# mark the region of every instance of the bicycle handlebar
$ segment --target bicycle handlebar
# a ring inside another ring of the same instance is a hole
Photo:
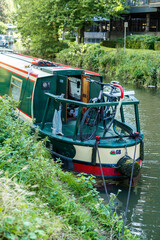
[[[110,82],[113,84],[103,83],[102,82],[87,78],[86,79],[93,83],[100,84],[98,85],[104,86],[108,86],[112,88],[116,88],[115,87],[120,89],[121,94],[120,98],[123,99],[124,95],[124,91],[121,85],[117,84],[119,83],[115,81]]]
[[[88,78],[86,78],[89,82],[94,83],[105,86],[111,86],[111,84],[105,83],[101,83],[103,82],[98,81]]]

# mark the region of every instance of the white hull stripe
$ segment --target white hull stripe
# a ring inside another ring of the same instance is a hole
[[[121,150],[121,154],[113,155],[110,154],[111,151],[115,149],[116,148],[103,148],[99,147],[99,152],[102,164],[117,164],[118,160],[124,156],[125,156],[125,148],[121,147],[122,148],[118,148],[118,150]],[[93,148],[92,147],[88,147],[84,146],[74,145],[74,146],[76,150],[76,156],[73,158],[80,161],[84,160],[83,161],[91,163],[92,159],[92,152]],[[127,147],[127,151],[129,156],[133,159],[134,157],[135,146],[129,146],[131,147]],[[136,159],[138,159],[140,156],[140,144],[138,144],[137,147],[136,155]],[[97,153],[96,155],[96,163],[98,163],[99,162]]]
[[[1,67],[9,71],[18,75],[27,79],[28,77],[28,72],[24,70],[19,69],[9,65],[5,64],[1,62],[0,63],[0,67]],[[29,80],[35,82],[36,82],[38,75],[31,73],[29,77]]]

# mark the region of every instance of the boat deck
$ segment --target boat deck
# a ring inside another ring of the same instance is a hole
[[[44,134],[52,138],[60,139],[69,142],[74,142],[77,144],[82,144],[82,140],[81,142],[80,137],[79,130],[78,132],[76,140],[73,140],[74,132],[76,121],[77,120],[69,120],[65,125],[64,122],[62,128],[63,136],[60,136],[52,133],[52,122],[49,122],[45,123],[43,130],[39,130]],[[104,130],[103,126],[99,125],[97,130],[96,135],[102,137],[106,137],[109,139],[101,139],[100,144],[101,145],[110,146],[112,145],[116,146],[114,147],[122,145],[121,146],[131,145],[135,144],[135,140],[129,137],[129,136],[122,139],[119,138],[111,128],[104,136]],[[91,140],[83,141],[83,145],[94,145],[95,141],[95,139]],[[40,129],[41,125],[42,124],[36,124]]]
[[[70,138],[72,138],[74,134],[75,124],[76,124],[76,120],[70,120],[65,124],[63,123],[62,127],[62,131],[65,137]],[[44,129],[42,130],[49,132],[47,133],[52,133],[52,124],[50,121],[49,123],[45,123]],[[101,137],[104,137],[104,130],[103,126],[98,126],[97,130],[97,134],[95,134]],[[116,136],[116,134],[111,130],[109,130],[105,135],[105,137],[109,137]],[[77,139],[80,140],[79,132],[78,130]],[[40,124],[38,124],[39,126],[40,128]],[[54,133],[53,135],[55,135]]]

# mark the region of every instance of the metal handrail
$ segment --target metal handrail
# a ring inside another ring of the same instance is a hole
[[[64,103],[66,104],[68,103],[73,104],[79,106],[78,113],[78,115],[76,121],[74,132],[73,139],[76,140],[81,119],[82,111],[83,108],[95,107],[108,106],[116,106],[120,103],[118,102],[108,102],[90,103],[86,103],[78,101],[67,99],[61,96],[62,95],[57,95],[49,93],[45,93],[46,96],[48,97],[42,120],[41,129],[41,131],[44,127],[47,114],[51,100],[52,98],[54,102],[60,104],[60,103]],[[129,100],[131,101],[124,101],[123,100],[122,105],[134,105],[135,109],[135,115],[136,121],[137,131],[140,131],[139,118],[138,111],[138,107],[139,101],[134,97],[133,97]],[[124,117],[123,110],[121,106],[120,112],[121,110],[121,114],[122,122],[125,122]],[[55,108],[54,106],[53,114],[54,114]]]
[[[102,102],[96,103],[98,102],[94,103],[86,103],[74,100],[67,99],[63,97],[59,96],[61,95],[55,95],[50,93],[46,93],[44,94],[48,96],[48,97],[53,99],[58,102],[74,104],[79,106],[89,108],[87,107],[92,107],[109,106],[114,106],[118,105],[119,102]],[[138,100],[134,97],[132,95],[131,101],[124,101],[123,100],[122,105],[128,105],[139,104],[139,100]]]

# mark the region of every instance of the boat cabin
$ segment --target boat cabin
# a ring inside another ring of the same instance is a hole
[[[65,98],[82,102],[87,103],[91,97],[95,97],[98,93],[99,89],[97,86],[97,89],[90,87],[90,82],[86,78],[92,77],[100,82],[103,78],[99,75],[88,74],[83,70],[61,66],[57,64],[46,62],[48,61],[37,61],[36,59],[26,56],[19,55],[12,52],[2,52],[0,55],[0,85],[1,83],[0,94],[1,96],[6,94],[12,97],[17,101],[20,101],[19,109],[20,109],[22,115],[26,118],[34,119],[36,123],[41,123],[46,103],[47,97],[46,93],[50,93],[56,95],[60,95],[63,93]],[[77,112],[77,108],[71,104],[63,104],[63,112],[62,121],[65,122],[70,119],[76,116]],[[53,116],[53,112],[51,111],[47,115],[47,120],[52,121]]]

